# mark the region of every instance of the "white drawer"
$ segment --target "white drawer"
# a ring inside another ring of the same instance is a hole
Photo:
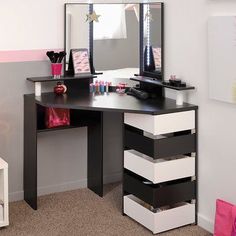
[[[0,222],[3,221],[3,205],[0,204]]]
[[[159,183],[188,177],[195,176],[195,157],[183,156],[177,156],[172,158],[164,159],[159,159],[155,160],[150,157],[143,154],[134,150],[128,150],[124,152],[124,168],[125,168],[147,179],[156,184]]]
[[[151,211],[145,207],[140,204],[143,202],[132,195],[124,196],[124,213],[144,226],[153,232],[154,234],[169,230],[186,225],[191,224],[195,222],[195,204],[183,203],[179,204],[172,208],[155,213]]]
[[[129,125],[140,129],[153,134],[156,135],[164,134],[181,131],[195,129],[195,112],[196,111],[192,110],[190,111],[180,112],[164,114],[160,115],[151,115],[141,114],[125,113],[124,118],[124,123]]]

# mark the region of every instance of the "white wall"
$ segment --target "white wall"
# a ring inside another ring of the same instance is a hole
[[[236,106],[229,104],[208,99],[208,95],[209,85],[208,87],[207,46],[207,21],[209,16],[214,15],[236,15],[236,2],[232,0],[179,0],[177,1],[165,0],[165,66],[166,78],[171,74],[176,74],[197,88],[196,92],[191,92],[188,101],[199,105],[199,224],[207,228],[212,231],[214,218],[215,206],[215,199],[222,198],[236,204],[236,189],[233,181],[236,179],[236,173],[235,169],[236,163],[236,151],[235,147],[236,133]],[[169,96],[173,96],[173,93],[168,93]],[[224,83],[224,77],[221,82]]]
[[[49,0],[51,1],[43,0],[37,1],[25,0],[21,1],[17,0],[13,0],[9,1],[1,1],[0,6],[0,22],[2,35],[0,38],[0,50],[19,50],[53,48],[63,48],[64,22],[64,10],[63,5],[65,1],[63,0]]]
[[[215,206],[215,199],[222,198],[236,204],[236,189],[233,181],[236,179],[236,170],[235,172],[236,160],[235,144],[236,136],[236,106],[229,104],[208,99],[208,92],[207,55],[207,20],[210,15],[236,15],[236,2],[233,0],[165,0],[165,66],[166,78],[171,74],[176,74],[191,84],[196,86],[196,91],[191,93],[188,101],[199,105],[199,224],[212,231],[213,226]],[[0,40],[0,50],[7,50],[41,48],[59,48],[63,47],[63,0],[53,0],[49,1],[45,0],[38,1],[24,0],[21,1],[16,0],[12,1],[3,1],[0,5],[0,25],[4,33]],[[10,184],[13,191],[22,186],[22,181],[21,177],[22,171],[22,160],[15,157],[11,161],[12,168],[17,172]],[[66,180],[62,178],[61,181],[76,181],[80,176],[76,175],[68,170],[68,175],[71,174],[71,178],[66,175]],[[39,177],[44,185],[49,181],[42,176]],[[10,147],[9,140],[7,136],[4,142]],[[8,154],[7,150],[2,153],[7,155]],[[51,160],[45,160],[46,164]],[[169,97],[174,94],[168,93]],[[63,151],[69,151],[69,148]],[[69,134],[66,138],[70,138]]]

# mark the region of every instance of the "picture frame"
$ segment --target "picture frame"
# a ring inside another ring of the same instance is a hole
[[[74,75],[86,75],[91,74],[91,68],[90,64],[89,55],[88,49],[84,48],[79,48],[81,49],[72,49],[70,50],[69,67],[69,71],[73,72]]]

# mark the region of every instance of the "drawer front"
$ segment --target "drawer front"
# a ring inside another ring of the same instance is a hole
[[[124,152],[124,168],[125,168],[149,180],[155,184],[183,178],[190,177],[195,175],[195,158],[193,157],[184,156],[178,159],[156,161],[151,158],[144,155],[143,154],[133,150],[128,150]]]
[[[133,149],[144,154],[149,156],[155,159],[173,156],[178,155],[186,154],[197,151],[196,150],[196,145],[195,141],[196,139],[196,135],[194,134],[190,134],[165,138],[159,139],[154,139],[144,136],[141,134],[131,130],[125,129],[125,146],[129,148],[129,149]]]
[[[142,206],[139,200],[132,195],[124,196],[124,213],[144,226],[153,232],[154,234],[159,233],[179,227],[186,225],[191,224],[195,222],[195,205],[193,204],[184,203],[178,206],[162,211],[155,213]]]
[[[124,118],[124,123],[129,125],[143,130],[150,133],[157,135],[165,134],[169,133],[195,129],[195,110],[190,110],[192,111],[178,112],[159,115],[134,114],[130,113],[125,113]]]
[[[123,183],[123,187],[124,191],[137,197],[155,208],[173,204],[190,200],[195,199],[195,181],[187,180],[182,180],[169,182],[161,184],[147,184],[143,183],[145,179],[126,170],[124,174]]]

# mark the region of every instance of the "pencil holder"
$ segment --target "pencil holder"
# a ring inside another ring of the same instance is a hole
[[[56,78],[60,78],[62,70],[62,63],[52,63],[51,66],[52,75],[56,80]]]

